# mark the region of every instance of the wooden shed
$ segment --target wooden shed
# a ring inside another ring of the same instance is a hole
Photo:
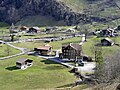
[[[33,65],[33,60],[22,58],[20,60],[19,58],[16,62],[16,67],[24,70],[25,69],[26,69],[31,66]]]
[[[113,46],[114,44],[114,43],[111,39],[107,38],[105,38],[101,40],[101,45],[104,46]]]

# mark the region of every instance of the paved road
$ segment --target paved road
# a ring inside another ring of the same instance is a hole
[[[96,63],[94,62],[84,62],[84,66],[80,66],[75,68],[78,68],[78,72],[79,71],[90,73],[94,72],[94,68],[96,67]],[[61,59],[55,57],[41,56],[37,55],[38,57],[50,60],[61,64],[68,67],[73,68],[75,67],[75,66],[68,63],[63,62]],[[82,41],[80,43],[81,46],[85,41],[85,34],[84,34],[80,36],[82,36]]]
[[[85,73],[88,72],[86,73],[91,73],[95,71],[93,70],[96,66],[95,62],[84,62],[84,66],[79,66],[75,68],[78,68],[78,71]],[[38,57],[50,60],[58,63],[71,68],[74,68],[75,66],[68,63],[63,62],[61,59],[54,57],[43,56],[37,55]]]
[[[8,42],[11,43],[16,43],[23,42],[27,42],[40,41],[50,41],[55,40],[56,41],[63,40],[59,37],[57,38],[37,38],[39,39],[34,38],[22,39],[12,42]],[[74,36],[69,36],[65,37],[63,35],[62,39],[64,37],[64,39],[68,39],[73,37]],[[78,35],[81,36],[83,37],[83,35]],[[82,40],[83,40],[83,39],[82,38]]]
[[[74,66],[68,63],[62,62],[62,60],[58,58],[54,57],[43,56],[37,55],[35,55],[41,58],[47,59],[58,63],[71,68],[74,68]]]
[[[82,71],[82,73],[87,73],[85,72],[90,73],[94,72],[94,68],[96,67],[96,63],[94,62],[84,62],[84,66],[82,67],[77,67],[78,69],[78,71]]]
[[[0,60],[4,60],[7,59],[21,55],[25,54],[27,51],[27,50],[28,49],[24,48],[17,47],[7,42],[1,41],[3,43],[13,48],[17,49],[21,51],[21,53],[9,56],[8,56],[1,58],[0,59]]]

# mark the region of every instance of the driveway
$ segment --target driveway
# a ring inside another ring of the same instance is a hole
[[[78,68],[78,71],[82,73],[93,73],[94,71],[95,66],[96,68],[96,63],[94,62],[84,62],[84,66],[79,66],[75,68]],[[65,66],[72,68],[76,67],[75,66],[69,63],[64,62],[60,59],[55,57],[43,56],[37,55],[38,57],[50,60]]]
[[[78,68],[78,72],[79,71],[82,73],[93,73],[94,71],[95,66],[96,68],[96,63],[94,62],[84,62],[84,66],[80,66],[76,68]]]

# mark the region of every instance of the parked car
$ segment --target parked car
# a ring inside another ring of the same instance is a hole
[[[83,61],[79,61],[81,62],[78,62],[78,66],[84,66],[84,65]]]

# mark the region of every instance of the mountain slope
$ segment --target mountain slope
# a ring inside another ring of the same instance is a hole
[[[4,21],[5,22],[10,23],[22,22],[23,19],[28,16],[37,16],[35,15],[44,16],[49,16],[53,18],[54,18],[55,21],[62,21],[66,23],[66,25],[75,25],[81,23],[101,22],[107,22],[113,20],[118,19],[120,15],[119,10],[120,12],[119,4],[120,4],[119,0],[83,0],[0,0],[0,21]]]

